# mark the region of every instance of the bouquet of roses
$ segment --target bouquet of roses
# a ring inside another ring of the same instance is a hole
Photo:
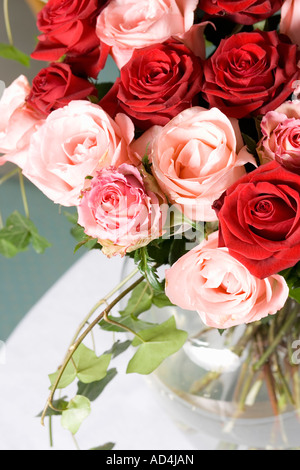
[[[299,368],[293,359],[291,344],[298,339],[300,328],[300,263],[300,103],[297,90],[300,86],[300,17],[298,0],[139,0],[48,0],[38,14],[37,23],[40,34],[31,58],[49,62],[30,83],[21,75],[5,90],[0,103],[0,163],[13,162],[22,176],[28,179],[56,204],[76,208],[76,216],[70,215],[78,242],[77,248],[100,249],[107,256],[131,257],[137,268],[91,311],[80,326],[61,366],[51,377],[51,392],[41,418],[59,412],[65,427],[76,433],[84,416],[89,413],[90,402],[80,384],[102,388],[112,356],[131,345],[136,349],[127,369],[129,373],[150,374],[169,356],[178,351],[187,340],[187,333],[177,328],[173,317],[161,323],[144,322],[141,315],[154,304],[160,308],[172,304],[198,313],[206,327],[218,329],[223,336],[239,325],[246,325],[244,333],[232,350],[240,356],[248,347],[251,352],[247,365],[250,379],[241,384],[240,410],[258,374],[264,376],[275,415],[292,403],[298,409],[300,401]],[[26,215],[21,219],[28,237],[18,238],[14,230],[16,213],[0,231],[0,251],[9,257],[26,248],[30,240],[41,252],[48,245],[35,231]],[[98,357],[82,343],[94,327],[99,326],[105,330],[129,332],[133,339],[114,344],[111,351]],[[119,76],[114,83],[102,83],[100,76],[110,54],[119,69]],[[55,391],[66,387],[76,379],[80,382],[77,395],[70,400],[54,400]],[[217,371],[197,384],[197,394],[219,375]],[[114,315],[111,310],[128,294],[130,298],[125,309]],[[93,319],[93,315],[103,304],[105,309]],[[81,410],[70,419],[70,410]],[[140,277],[127,286],[139,272]],[[284,350],[283,361],[277,355]]]

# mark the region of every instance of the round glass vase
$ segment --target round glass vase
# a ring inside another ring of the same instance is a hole
[[[188,339],[182,349],[165,360],[147,379],[163,408],[188,439],[195,449],[204,450],[239,450],[243,449],[272,450],[300,450],[300,305],[289,298],[283,309],[275,315],[263,321],[237,327],[222,331],[204,326],[197,312],[186,311],[176,306],[158,308],[153,305],[150,311],[142,314],[139,318],[156,323],[161,323],[171,316],[175,317],[177,328],[188,332]],[[125,262],[124,273],[128,270],[130,263]]]
[[[178,328],[188,331],[189,337],[183,348],[177,353],[166,359],[148,380],[162,406],[196,449],[202,450],[223,449],[264,449],[283,450],[300,449],[300,355],[297,351],[300,346],[299,336],[293,338],[288,331],[273,353],[260,367],[264,352],[271,346],[264,341],[265,335],[270,335],[270,327],[266,324],[237,327],[222,333],[215,329],[211,329],[203,325],[197,313],[183,310],[177,307],[158,309],[154,306],[147,316],[153,321],[159,321],[166,316],[174,315]],[[288,301],[285,310],[295,309],[295,303]],[[265,331],[263,339],[258,333],[260,328]]]

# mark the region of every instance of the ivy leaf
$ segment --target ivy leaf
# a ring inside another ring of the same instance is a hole
[[[102,329],[106,331],[117,332],[121,333],[126,331],[126,329],[122,328],[122,324],[123,325],[128,328],[129,328],[135,332],[138,332],[145,329],[153,327],[153,323],[151,323],[140,320],[133,315],[128,315],[121,317],[117,317],[109,316],[108,318],[120,324],[120,326],[114,325],[107,322],[104,319],[100,321],[99,325]]]
[[[19,249],[8,240],[0,238],[0,254],[7,258],[12,258],[18,254],[21,250]]]
[[[131,296],[125,309],[119,312],[123,316],[128,316],[132,315],[138,317],[142,313],[147,311],[151,308],[153,304],[160,308],[173,305],[168,298],[164,292],[159,292],[153,291],[147,282],[142,282],[133,290]]]
[[[150,288],[147,282],[142,282],[133,290],[131,296],[125,309],[119,312],[123,316],[133,315],[136,317],[141,313],[147,311],[151,308],[152,304],[153,296],[153,292]]]
[[[77,395],[81,395],[86,397],[87,398],[91,401],[93,401],[97,399],[103,391],[105,388],[113,379],[117,374],[117,370],[115,368],[111,368],[113,369],[108,370],[106,376],[102,379],[99,381],[93,382],[88,384],[84,384],[84,383],[79,381],[77,385],[78,387],[77,391]]]
[[[105,377],[107,373],[107,369],[109,365],[111,358],[111,354],[104,354],[98,358],[93,351],[82,345],[78,354],[75,353],[74,361],[76,365],[77,369],[77,376],[80,381],[84,383],[89,383],[93,382],[98,381]]]
[[[139,332],[139,336],[134,339],[132,343],[133,346],[139,346],[137,351],[129,363],[127,369],[127,373],[137,373],[145,375],[149,374],[155,370],[165,359],[176,352],[182,347],[186,340],[188,335],[185,331],[177,329],[174,317],[170,317],[167,321],[150,329],[144,330]]]
[[[163,308],[167,306],[171,306],[175,305],[173,304],[172,303],[166,295],[166,294],[162,292],[163,293],[157,293],[154,295],[152,300],[154,305],[159,308]]]
[[[74,353],[71,361],[69,361],[58,384],[59,389],[65,388],[73,382],[76,377],[83,383],[89,383],[98,381],[105,377],[111,358],[111,354],[104,354],[99,357],[97,357],[95,353],[83,344],[81,344]],[[49,375],[51,386],[53,386],[59,374],[59,370]]]
[[[18,212],[19,211],[14,211],[7,219],[5,227],[0,230],[0,253],[8,258],[14,256],[20,252],[27,250],[27,248],[31,242],[35,251],[39,254],[43,253],[45,249],[51,246],[51,245],[44,237],[40,236],[36,227],[32,221]]]
[[[61,412],[65,410],[66,409],[68,405],[68,401],[66,401],[66,397],[64,397],[53,401],[53,405],[55,409],[55,410],[49,407],[47,409],[45,416],[49,417],[50,416],[54,416],[61,415]],[[39,417],[41,417],[43,413],[44,412],[40,412],[38,416]],[[60,411],[55,411],[57,410],[62,410]]]
[[[90,449],[91,451],[104,450],[111,450],[115,447],[115,443],[109,442],[101,446],[94,448]]]
[[[31,66],[30,65],[30,57],[26,54],[21,51],[14,46],[3,43],[0,43],[0,56],[6,59],[14,60],[18,62],[27,67]]]
[[[76,377],[76,369],[72,361],[70,361],[67,365],[58,384],[57,388],[60,389],[64,389],[74,381]],[[59,370],[53,373],[48,376],[50,380],[51,385],[50,389],[53,386],[58,376],[60,368]]]
[[[111,354],[113,358],[114,358],[121,354],[127,350],[131,344],[131,341],[129,340],[122,342],[119,339],[118,341],[114,343],[111,349],[105,352],[105,354]]]
[[[35,233],[31,232],[31,241],[33,249],[35,250],[37,254],[41,254],[49,247],[51,247],[51,245],[44,237],[40,236],[37,232]]]
[[[85,397],[78,395],[76,395],[69,403],[66,409],[62,412],[61,423],[64,428],[70,431],[73,435],[77,433],[82,423],[89,415],[91,411],[90,401]]]

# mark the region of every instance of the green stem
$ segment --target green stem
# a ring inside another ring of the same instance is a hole
[[[71,345],[75,342],[78,336],[84,327],[95,312],[101,305],[106,304],[109,299],[115,294],[126,284],[139,272],[138,268],[136,268],[126,277],[111,291],[103,298],[98,302],[93,307],[88,314],[83,320],[76,331],[76,332],[73,338],[72,337]]]
[[[52,449],[53,445],[53,440],[52,425],[52,417],[50,414],[49,419],[49,438],[50,446]]]
[[[51,392],[49,396],[43,411],[41,418],[41,424],[44,425],[44,419],[46,415],[47,411],[49,407],[55,409],[53,406],[53,398],[62,376],[68,364],[72,358],[75,352],[86,337],[92,330],[103,318],[106,315],[111,311],[113,307],[119,303],[122,298],[123,298],[132,290],[144,280],[144,276],[142,276],[116,297],[94,320],[78,338],[69,348],[67,354],[56,378],[55,382],[51,388]]]
[[[80,451],[80,448],[78,443],[74,435],[74,434],[71,433],[72,439],[76,448],[76,450]]]
[[[14,169],[3,176],[0,180],[0,185],[1,185],[8,180],[14,176],[19,172],[19,168],[16,168]]]
[[[108,323],[123,329],[128,332],[132,334],[140,339],[142,343],[146,343],[145,342],[141,336],[136,332],[129,327],[122,324],[109,318],[105,310],[104,312],[103,319]]]
[[[18,169],[19,173],[19,176],[20,186],[22,198],[25,214],[28,219],[30,218],[28,203],[26,195],[25,187],[24,182],[24,178],[21,169]]]
[[[14,46],[12,34],[9,17],[8,4],[8,0],[3,0],[3,4],[4,18],[7,35],[10,46]]]
[[[288,319],[281,328],[279,332],[276,337],[275,337],[273,342],[262,355],[258,361],[253,365],[253,371],[257,371],[265,364],[276,349],[279,344],[286,333],[290,329],[294,322],[298,314],[298,310],[296,308],[290,315]]]

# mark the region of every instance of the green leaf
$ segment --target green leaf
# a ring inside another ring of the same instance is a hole
[[[136,317],[141,313],[149,310],[152,305],[153,293],[150,288],[147,282],[142,282],[133,290],[130,298],[126,307],[123,311],[119,311],[122,316],[134,315]]]
[[[57,388],[61,389],[66,387],[74,381],[76,377],[82,382],[87,383],[98,381],[105,377],[112,356],[108,354],[104,354],[99,357],[97,357],[95,353],[83,344],[80,344],[76,351],[74,353],[71,360],[68,363],[65,370],[62,375]],[[59,373],[59,370],[49,375],[51,386],[53,386]]]
[[[71,234],[75,239],[78,242],[74,249],[74,253],[76,253],[83,245],[86,249],[90,250],[94,248],[102,248],[99,244],[97,239],[94,239],[86,234],[83,227],[78,224],[77,223],[77,214],[76,217],[72,214],[71,214],[67,212],[65,214],[69,221],[74,225],[71,229]]]
[[[118,317],[109,316],[108,318],[120,324],[120,327],[111,324],[102,319],[99,323],[99,325],[104,331],[120,332],[124,332],[127,330],[121,327],[123,325],[128,328],[129,328],[135,332],[138,332],[145,329],[153,327],[153,324],[138,319],[133,315],[126,315],[128,316]]]
[[[60,389],[66,388],[69,385],[75,380],[76,376],[76,369],[72,361],[70,361],[67,365],[58,384],[57,388]],[[50,388],[52,388],[57,378],[59,373],[59,369],[55,372],[49,375],[51,386]]]
[[[125,309],[119,312],[123,316],[128,316],[132,315],[135,317],[139,316],[142,313],[147,311],[151,308],[153,304],[160,308],[173,305],[168,298],[164,292],[157,292],[152,290],[147,282],[142,282],[133,290],[131,296]]]
[[[103,98],[110,90],[114,84],[113,82],[103,82],[101,83],[94,83],[95,87],[96,87],[98,92],[98,96],[99,100]]]
[[[91,350],[82,344],[74,354],[73,359],[77,369],[77,376],[80,381],[84,383],[89,383],[101,380],[102,378],[106,376],[107,370],[111,359],[111,355],[107,354],[97,357],[95,353]]]
[[[49,247],[51,247],[51,245],[45,238],[41,236],[37,233],[31,233],[32,241],[31,239],[32,245],[37,254],[41,254]]]
[[[243,133],[242,132],[242,136],[245,143],[247,147],[247,149],[252,155],[256,156],[257,154],[256,147],[257,149],[257,142],[251,137]]]
[[[74,253],[75,253],[83,246],[88,249],[90,250],[94,248],[98,243],[97,239],[92,239],[89,237],[88,237],[84,240],[83,240],[76,245],[74,249]]]
[[[177,260],[185,254],[186,254],[188,250],[186,248],[187,244],[187,240],[184,238],[180,238],[182,239],[175,239],[173,240],[169,250],[169,256],[168,260],[170,265],[172,266]]]
[[[163,285],[159,280],[156,267],[153,264],[153,259],[148,255],[147,247],[143,247],[135,251],[135,255],[134,259],[140,271],[145,277],[148,282],[152,288],[156,291],[162,292],[164,290]]]
[[[111,368],[113,369],[108,370],[106,376],[102,379],[99,381],[93,382],[88,384],[84,384],[84,383],[79,381],[77,385],[78,387],[77,391],[77,395],[81,395],[86,397],[91,401],[92,401],[96,400],[103,391],[105,388],[113,379],[117,374],[117,370],[115,368]]]
[[[78,215],[77,212],[72,212],[64,211],[64,214],[67,219],[70,223],[74,225],[77,224],[78,219]]]
[[[179,350],[185,342],[187,338],[187,332],[177,329],[174,317],[172,317],[165,322],[152,328],[145,330],[139,332],[139,337],[134,338],[132,345],[135,346],[139,346],[138,350],[130,361],[127,368],[127,373],[137,373],[147,375],[154,371],[165,359]]]
[[[167,297],[165,293],[161,292],[163,293],[156,293],[153,297],[153,304],[159,308],[163,308],[167,306],[172,306],[175,304],[172,304],[168,297]]]
[[[18,212],[19,211],[14,211],[7,219],[5,227],[0,230],[0,251],[4,256],[9,257],[15,256],[18,253],[27,249],[30,243],[31,243],[36,252],[40,254],[44,252],[46,248],[51,246],[49,242],[44,237],[40,236],[36,227],[32,221]]]
[[[295,300],[299,303],[300,303],[300,287],[294,289],[290,289],[289,293],[289,297],[290,297]]]
[[[0,238],[0,254],[7,258],[12,258],[17,255],[20,251],[20,249],[19,249],[8,240]]]
[[[68,401],[66,401],[66,397],[64,397],[57,400],[54,400],[52,403],[55,409],[55,410],[49,407],[47,409],[45,416],[49,417],[50,416],[54,416],[61,415],[62,411],[64,411],[67,407],[68,405]],[[38,416],[39,417],[41,417],[43,413],[44,412],[40,412]],[[57,411],[57,410],[61,410],[61,411]]]
[[[0,43],[0,54],[3,58],[17,61],[23,65],[27,67],[31,66],[30,65],[30,56],[29,56],[18,49],[14,46],[2,43]]]
[[[118,341],[114,343],[111,349],[105,352],[105,354],[111,354],[113,358],[114,358],[121,354],[127,350],[131,344],[131,341],[129,340],[122,342],[119,339]]]
[[[62,411],[61,423],[64,428],[70,431],[73,435],[77,433],[82,423],[89,415],[91,411],[90,401],[85,397],[78,395],[76,395],[69,403],[66,410]]]
[[[91,451],[102,450],[111,450],[115,447],[115,443],[109,442],[101,446],[94,448],[90,449]]]

